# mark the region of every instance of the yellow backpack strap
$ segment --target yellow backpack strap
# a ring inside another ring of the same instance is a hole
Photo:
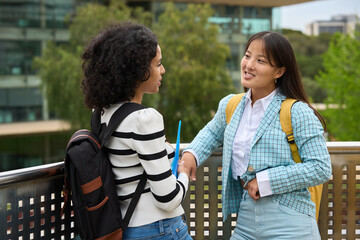
[[[298,100],[292,99],[286,99],[286,100],[282,102],[280,113],[280,121],[282,129],[285,133],[287,137],[290,146],[294,161],[299,164],[301,161],[298,151],[298,149],[294,140],[293,132],[292,128],[291,119],[291,109],[292,105]],[[316,210],[316,219],[318,220],[319,216],[321,199],[323,184],[311,187],[308,188],[310,192],[311,196],[311,201],[315,202]]]
[[[245,93],[240,93],[242,94],[233,95],[235,96],[231,97],[226,107],[225,112],[226,116],[226,120],[227,124],[229,124],[232,116],[236,108],[240,102]]]
[[[280,121],[282,129],[285,133],[293,156],[293,158],[296,163],[300,163],[301,161],[298,151],[297,145],[296,144],[294,138],[291,120],[291,108],[293,104],[298,100],[294,99],[290,99],[288,98],[282,102],[280,113]]]

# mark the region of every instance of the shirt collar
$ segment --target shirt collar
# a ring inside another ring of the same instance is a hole
[[[263,98],[262,98],[258,100],[263,108],[265,110],[266,110],[274,96],[276,95],[279,90],[277,87],[275,90],[268,95]],[[246,96],[245,100],[245,104],[251,103],[251,89],[249,89],[248,94]]]

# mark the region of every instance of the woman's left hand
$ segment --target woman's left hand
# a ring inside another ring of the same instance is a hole
[[[254,179],[250,181],[247,185],[247,190],[250,197],[255,201],[256,201],[260,198],[259,189],[258,185],[257,180],[255,177]]]

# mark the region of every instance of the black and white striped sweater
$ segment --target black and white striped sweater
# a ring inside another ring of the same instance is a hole
[[[106,145],[109,152],[109,158],[113,166],[113,170],[117,186],[118,195],[120,202],[122,214],[124,215],[137,185],[140,177],[144,170],[146,171],[148,178],[146,185],[138,204],[130,221],[129,227],[141,226],[147,224],[163,219],[170,218],[182,215],[184,211],[181,204],[187,190],[189,181],[186,173],[181,173],[177,180],[171,171],[170,165],[174,157],[174,149],[166,141],[164,131],[164,124],[162,115],[153,108],[146,108],[132,113],[124,119],[115,131]],[[108,123],[112,115],[121,104],[114,104],[109,109],[105,109],[105,111],[101,118],[102,122]]]

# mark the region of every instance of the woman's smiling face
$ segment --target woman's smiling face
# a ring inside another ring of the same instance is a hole
[[[244,87],[252,89],[252,93],[257,92],[262,93],[261,95],[265,94],[264,97],[271,93],[276,88],[275,83],[275,79],[281,77],[285,70],[284,68],[280,68],[276,67],[271,64],[269,56],[265,55],[264,43],[262,39],[257,39],[251,42],[241,62],[241,82]]]

